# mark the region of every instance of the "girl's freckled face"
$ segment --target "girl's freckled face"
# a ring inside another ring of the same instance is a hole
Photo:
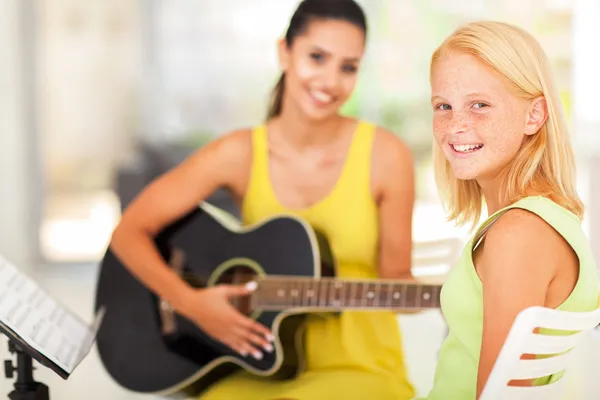
[[[442,149],[452,168],[456,177],[460,179],[493,179],[503,170],[516,154],[522,144],[527,116],[528,103],[513,94],[503,77],[470,54],[451,52],[438,59],[433,65],[431,77],[434,137]]]

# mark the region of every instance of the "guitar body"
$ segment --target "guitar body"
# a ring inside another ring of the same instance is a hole
[[[302,324],[304,316],[299,309],[284,312],[274,311],[253,312],[246,298],[242,298],[235,305],[240,310],[269,328],[275,337],[273,353],[264,352],[261,361],[250,356],[244,357],[209,337],[198,327],[179,315],[135,278],[108,248],[102,263],[98,282],[95,309],[106,308],[106,313],[97,336],[97,347],[103,364],[110,375],[118,384],[132,391],[174,397],[196,396],[215,382],[242,368],[256,375],[279,379],[289,379],[298,373],[303,363],[302,336]],[[275,217],[253,227],[243,228],[227,214],[205,202],[202,206],[164,229],[154,240],[165,261],[189,283],[199,287],[224,283],[241,284],[259,276],[268,275],[310,277],[333,276],[335,271],[332,254],[326,240],[301,220],[287,216]]]

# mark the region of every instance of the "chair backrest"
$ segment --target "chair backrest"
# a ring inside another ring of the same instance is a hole
[[[498,400],[503,399],[518,400],[522,399],[535,400],[542,400],[563,399],[565,381],[564,376],[572,349],[600,323],[600,308],[590,312],[569,312],[540,307],[530,307],[519,313],[507,337],[479,400]],[[511,380],[520,380],[541,378],[559,373],[563,373],[562,377],[548,385],[523,387],[519,386],[507,386]],[[521,359],[522,354],[530,354],[544,356],[539,358]],[[535,332],[536,328],[557,330],[562,332]]]
[[[438,240],[418,242],[413,243],[412,260],[412,272],[421,282],[435,284],[442,284],[453,265],[457,261],[463,246],[463,242],[457,238],[447,238]]]

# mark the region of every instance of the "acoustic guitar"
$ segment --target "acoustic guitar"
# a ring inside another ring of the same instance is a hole
[[[310,227],[303,219],[286,215],[276,216],[254,226],[243,227],[229,214],[207,202],[164,229],[153,240],[165,261],[190,285],[203,287],[220,284],[241,284],[251,281],[257,282],[258,287],[252,294],[231,300],[238,310],[269,328],[275,337],[274,352],[266,352],[260,361],[249,355],[245,357],[210,337],[194,324],[174,311],[164,299],[159,298],[134,277],[109,249],[102,260],[96,295],[96,311],[105,306],[106,311],[97,336],[97,348],[103,365],[114,380],[128,390],[169,397],[195,397],[215,382],[242,368],[253,374],[271,379],[291,379],[300,371],[303,365],[302,322],[308,312],[339,312],[346,310],[412,310],[439,307],[440,286],[388,280],[356,280],[335,278],[336,266],[326,237]]]

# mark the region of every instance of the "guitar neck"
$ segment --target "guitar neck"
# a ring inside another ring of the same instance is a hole
[[[383,309],[392,310],[434,308],[440,308],[440,299],[441,285],[434,285],[420,284],[415,282],[384,280],[345,280],[333,278],[303,278],[268,277],[260,279],[258,288],[253,296],[254,307],[263,310],[283,310],[296,308],[320,310],[363,309]]]

